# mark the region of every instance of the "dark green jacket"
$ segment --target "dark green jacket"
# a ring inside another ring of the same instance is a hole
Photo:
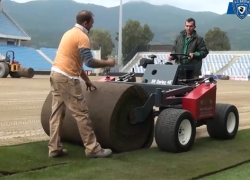
[[[171,53],[185,54],[194,53],[195,53],[195,55],[193,59],[185,59],[180,61],[176,61],[176,63],[181,64],[190,64],[194,65],[195,69],[195,71],[194,76],[198,76],[201,75],[202,59],[206,57],[209,53],[209,52],[206,46],[204,39],[195,32],[197,31],[194,31],[193,35],[188,39],[186,38],[186,34],[185,30],[184,30],[180,32],[180,35],[178,35],[174,43],[174,45]],[[177,57],[181,58],[183,57],[179,56]]]

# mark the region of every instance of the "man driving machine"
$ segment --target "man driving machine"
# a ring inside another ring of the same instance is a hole
[[[198,78],[201,74],[202,63],[202,59],[206,57],[209,53],[204,40],[202,37],[197,34],[195,29],[196,27],[196,23],[194,19],[190,18],[185,21],[185,30],[181,31],[180,33],[175,40],[171,54],[173,53],[180,54],[186,54],[190,56],[188,58],[182,57],[178,54],[178,58],[175,63],[177,64],[184,65],[194,65],[194,79]],[[170,61],[175,59],[175,57],[171,56],[167,57]]]

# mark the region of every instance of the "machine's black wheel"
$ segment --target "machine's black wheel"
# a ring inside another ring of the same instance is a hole
[[[214,119],[210,120],[207,121],[207,131],[211,138],[215,139],[228,140],[233,139],[236,135],[238,131],[239,123],[239,114],[237,108],[233,105],[227,104],[223,104],[217,103],[216,106],[216,110]]]
[[[160,150],[175,153],[186,152],[190,150],[194,142],[196,134],[196,128],[195,121],[191,113],[188,111],[181,109],[176,109],[170,108],[162,111],[158,117],[155,128],[155,137],[156,143],[158,147]]]
[[[17,72],[11,72],[9,73],[12,78],[20,78],[20,77]]]
[[[6,78],[9,74],[9,69],[8,65],[4,62],[0,62],[0,78]]]

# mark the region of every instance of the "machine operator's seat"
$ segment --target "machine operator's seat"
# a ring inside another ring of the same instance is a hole
[[[153,55],[148,56],[153,60],[158,56],[152,54]]]
[[[139,65],[139,67],[142,66],[145,70],[148,64],[155,64],[154,61],[154,59],[158,56],[154,55],[153,55],[148,56],[152,59],[142,58],[140,59],[138,67]]]
[[[11,59],[10,61],[10,55],[6,56],[5,62],[6,61],[8,63],[10,63]]]

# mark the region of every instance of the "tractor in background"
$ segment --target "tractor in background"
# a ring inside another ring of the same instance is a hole
[[[26,68],[22,67],[20,63],[19,62],[15,60],[15,52],[10,50],[6,52],[5,59],[0,59],[0,78],[7,78],[9,74],[12,78],[21,78],[19,77],[33,78],[34,74],[34,69],[32,68]],[[12,56],[10,54],[11,52]]]

